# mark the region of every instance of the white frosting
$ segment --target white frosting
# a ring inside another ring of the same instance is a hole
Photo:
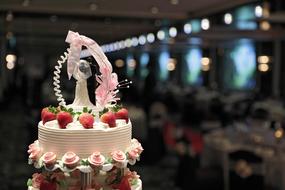
[[[137,184],[133,186],[131,186],[131,190],[142,190],[142,181],[139,179],[138,178]],[[40,190],[37,188],[35,188],[31,186],[30,187],[29,185],[28,190]],[[102,188],[101,188],[102,190],[104,189]]]
[[[62,157],[66,152],[71,151],[78,155],[81,158],[86,158],[90,156],[93,152],[98,151],[105,156],[109,156],[112,151],[118,150],[125,151],[131,145],[132,127],[131,122],[127,123],[123,120],[116,120],[117,127],[109,128],[106,124],[99,122],[94,123],[93,129],[84,129],[81,124],[77,121],[68,124],[66,129],[61,129],[59,128],[56,120],[48,122],[44,125],[40,121],[38,127],[39,129],[38,134],[39,146],[42,148],[43,152],[54,152],[58,158]]]

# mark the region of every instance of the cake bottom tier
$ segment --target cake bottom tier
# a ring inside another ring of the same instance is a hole
[[[78,170],[69,173],[65,173],[61,171],[55,171],[51,172],[47,171],[44,171],[40,173],[34,173],[31,179],[29,179],[27,183],[28,187],[28,190],[127,190],[125,189],[134,190],[142,190],[142,182],[136,172],[132,172],[127,168],[121,169],[123,168],[115,168],[108,172],[97,171],[90,173],[83,173]]]

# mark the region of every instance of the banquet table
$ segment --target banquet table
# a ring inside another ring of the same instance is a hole
[[[269,129],[249,130],[242,130],[235,127],[229,127],[225,129],[217,129],[212,131],[204,136],[204,150],[201,157],[201,161],[202,167],[218,166],[222,168],[224,173],[224,185],[225,189],[229,189],[229,182],[228,175],[225,173],[228,172],[228,154],[237,150],[247,150],[256,154],[263,158],[264,166],[264,173],[265,185],[267,186],[285,190],[285,156],[284,152],[285,148],[285,142],[281,140],[282,141],[277,141],[274,137],[274,131]]]

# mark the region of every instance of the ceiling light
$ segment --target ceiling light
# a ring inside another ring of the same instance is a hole
[[[270,29],[271,27],[270,23],[267,21],[263,21],[260,23],[260,27],[262,30],[266,30],[265,31]]]
[[[169,58],[167,65],[167,70],[170,71],[174,71],[176,68],[176,63],[177,63],[176,59],[172,58]]]
[[[151,13],[153,14],[157,14],[159,11],[160,10],[156,7],[155,6],[151,7]]]
[[[7,62],[7,63],[6,65],[7,69],[11,70],[15,67],[15,63],[13,62]]]
[[[109,45],[111,44],[106,44],[106,52],[111,52],[113,50],[110,48],[113,48]]]
[[[258,70],[261,72],[267,72],[269,69],[269,65],[265,63],[262,63],[258,65]]]
[[[177,29],[175,27],[171,27],[169,30],[169,36],[172,37],[176,37],[177,35]]]
[[[210,23],[209,19],[205,18],[203,20],[202,18],[201,24],[201,28],[204,30],[208,30],[210,27]]]
[[[155,37],[153,33],[149,33],[147,36],[147,40],[149,43],[153,43],[155,41]]]
[[[109,50],[107,43],[106,45],[103,45],[102,48],[104,52],[108,52]]]
[[[117,49],[116,44],[115,43],[111,43],[112,49],[112,51],[116,51]]]
[[[103,52],[105,52],[106,51],[105,46],[106,45],[102,45],[100,46]]]
[[[91,3],[89,7],[90,10],[93,11],[94,11],[98,9],[98,5],[94,3]]]
[[[132,70],[134,70],[136,66],[136,62],[135,59],[129,59],[127,65],[128,63],[128,67]]]
[[[279,139],[283,137],[284,133],[283,129],[281,128],[280,128],[276,130],[274,134],[275,138]]]
[[[258,56],[258,63],[265,63],[266,64],[270,62],[270,60],[269,56],[265,55],[260,55],[262,56]]]
[[[171,62],[167,64],[167,70],[170,71],[174,71],[176,67],[174,63]]]
[[[17,57],[15,56],[17,55],[11,54],[7,54],[6,57],[6,62],[16,62]]]
[[[26,7],[30,5],[30,0],[25,0],[22,2],[22,6],[25,7]]]
[[[139,44],[142,45],[144,45],[146,42],[146,37],[143,35],[139,36],[139,37],[138,41],[139,39]]]
[[[255,7],[255,16],[258,17],[262,17],[263,13],[263,10],[261,6],[259,5]]]
[[[120,49],[124,49],[125,47],[125,43],[122,39],[119,43],[119,45]]]
[[[132,40],[129,38],[125,40],[125,46],[129,48],[130,47],[132,46]]]
[[[172,5],[176,5],[179,4],[179,0],[170,0],[170,2]]]
[[[206,57],[202,57],[201,59],[201,63],[204,67],[205,66],[210,64],[210,58]]]
[[[115,62],[115,66],[119,68],[123,67],[125,63],[124,62],[122,59],[117,59]]]
[[[114,51],[119,50],[119,44],[120,43],[117,42],[113,43]]]
[[[108,45],[109,47],[109,52],[115,51],[114,50],[114,45],[112,43]]]
[[[159,30],[157,33],[157,38],[160,40],[164,40],[165,38],[165,32],[163,30]]]
[[[10,11],[9,11],[6,16],[6,21],[11,22],[13,19],[13,13]]]
[[[131,40],[132,42],[132,46],[134,46],[134,47],[138,45],[139,41],[138,43],[138,38],[137,37],[133,37]]]
[[[233,19],[232,16],[232,14],[228,13],[227,12],[224,16],[224,20],[225,24],[231,24]]]
[[[106,47],[106,52],[111,52],[112,51],[111,47],[112,48],[110,44],[107,44]]]
[[[184,31],[186,34],[190,34],[192,31],[192,25],[190,23],[186,23],[184,26]]]

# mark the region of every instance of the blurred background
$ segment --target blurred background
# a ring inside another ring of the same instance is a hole
[[[68,46],[65,40],[68,30],[72,30],[96,40],[101,46],[118,74],[120,80],[129,79],[134,83],[129,89],[121,89],[122,103],[128,108],[133,125],[133,136],[142,142],[145,149],[140,162],[131,169],[138,171],[143,181],[144,190],[171,189],[183,190],[194,189],[225,189],[285,189],[284,99],[285,95],[285,56],[285,1],[279,0],[153,0],[136,1],[126,0],[60,0],[0,0],[0,7],[0,176],[0,189],[26,190],[26,182],[35,169],[27,163],[27,146],[37,138],[37,126],[42,108],[49,105],[58,105],[53,91],[52,78],[55,65]],[[74,79],[68,80],[64,64],[61,80],[63,94],[67,102],[72,103],[74,96]],[[90,97],[94,103],[94,78],[88,81]],[[97,65],[93,59],[85,55],[87,60]]]

